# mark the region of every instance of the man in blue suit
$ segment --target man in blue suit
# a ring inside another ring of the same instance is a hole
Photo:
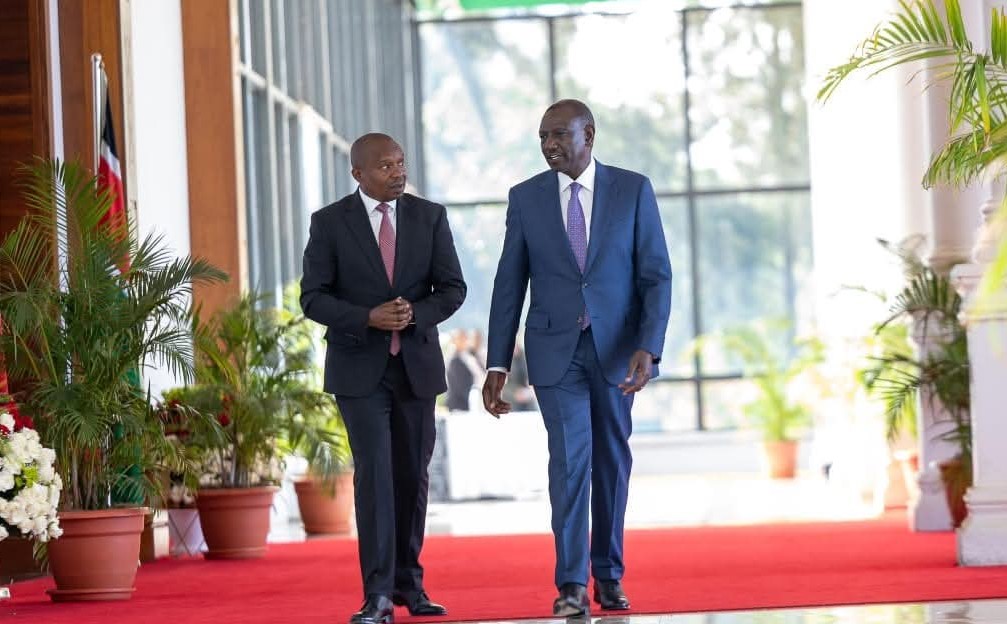
[[[578,617],[590,614],[587,590],[589,563],[594,580],[594,599],[605,609],[629,609],[630,603],[622,588],[624,519],[632,459],[629,446],[632,398],[657,372],[670,310],[671,268],[659,212],[651,182],[644,175],[598,163],[591,156],[596,127],[588,106],[577,100],[559,100],[546,110],[539,129],[541,150],[550,168],[510,189],[504,244],[495,279],[490,313],[486,379],[483,389],[484,407],[497,418],[512,407],[500,397],[511,362],[527,286],[530,282],[531,299],[525,325],[525,347],[530,383],[534,386],[548,435],[550,496],[556,553],[555,583],[560,593],[552,608],[557,617]],[[589,507],[593,529],[589,537]]]

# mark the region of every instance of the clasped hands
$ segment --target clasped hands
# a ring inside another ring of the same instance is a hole
[[[400,331],[406,328],[413,319],[413,309],[412,304],[401,297],[397,297],[396,299],[386,302],[370,310],[368,322],[369,326],[382,330],[395,331]]]
[[[642,389],[651,379],[653,367],[653,355],[647,351],[642,349],[635,351],[630,361],[627,374],[623,382],[618,385],[624,395],[635,393]],[[511,404],[503,400],[501,395],[506,379],[506,373],[498,371],[488,371],[482,390],[482,394],[485,410],[497,418],[511,411]]]

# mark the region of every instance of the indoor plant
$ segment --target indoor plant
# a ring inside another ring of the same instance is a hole
[[[323,400],[300,405],[299,413],[294,415],[294,427],[289,428],[281,443],[285,451],[307,458],[307,474],[294,480],[300,514],[306,534],[347,533],[351,532],[354,490],[352,462],[347,432],[335,400],[326,393]],[[277,311],[282,322],[288,325],[288,336],[283,342],[284,357],[287,362],[297,362],[302,372],[291,382],[310,392],[322,392],[322,369],[317,360],[318,346],[323,344],[324,328],[306,319],[300,311],[299,300],[299,285],[295,282],[285,290],[283,308]]]
[[[960,525],[965,515],[964,495],[972,480],[969,366],[966,330],[958,319],[962,302],[948,277],[939,274],[918,260],[904,257],[907,279],[906,285],[892,300],[889,317],[879,324],[878,332],[887,331],[901,323],[917,322],[923,331],[939,335],[939,346],[922,358],[903,348],[891,348],[871,358],[871,364],[862,374],[867,390],[884,400],[888,432],[890,437],[916,419],[916,406],[919,399],[935,402],[939,408],[932,411],[945,415],[951,426],[941,437],[957,444],[958,453],[940,466],[955,527]]]
[[[281,311],[263,305],[263,298],[250,292],[203,324],[197,317],[194,323],[197,347],[195,384],[173,391],[172,396],[194,414],[212,415],[217,422],[211,427],[204,418],[188,424],[185,445],[196,450],[203,460],[203,476],[195,499],[210,558],[245,558],[262,556],[265,549],[271,499],[282,476],[283,458],[292,446],[307,453],[307,460],[323,473],[333,473],[338,465],[339,432],[328,429],[312,415],[325,414],[334,400],[305,382],[314,366],[310,353],[291,348],[303,318],[287,318]],[[248,534],[238,534],[237,522],[247,523]],[[256,502],[238,502],[247,498]],[[242,508],[234,511],[232,503]]]
[[[65,535],[49,544],[48,557],[57,585],[52,599],[123,599],[131,595],[145,509],[141,506],[120,509],[113,504],[113,493],[142,505],[160,498],[159,480],[154,477],[162,467],[184,473],[192,469],[183,449],[167,440],[143,390],[137,385],[138,374],[145,366],[164,365],[182,378],[192,374],[192,352],[188,329],[188,303],[193,283],[226,279],[224,274],[199,259],[174,258],[162,238],[150,234],[140,241],[134,229],[106,218],[112,198],[82,166],[40,159],[24,169],[24,197],[30,211],[0,243],[0,319],[0,353],[21,390],[20,407],[34,418],[42,443],[55,451],[57,469],[63,483],[60,520]],[[81,526],[93,522],[115,525],[114,531],[135,532],[135,539],[118,537],[97,545],[100,556],[78,552],[96,531]],[[75,560],[86,570],[68,571]]]
[[[790,324],[780,320],[760,320],[702,337],[699,344],[710,343],[721,346],[726,353],[740,360],[744,377],[752,381],[756,390],[756,396],[742,407],[749,424],[761,431],[768,473],[771,478],[793,478],[796,473],[798,443],[800,432],[812,423],[807,406],[794,398],[794,385],[822,361],[824,348],[821,342],[813,337],[788,341]],[[785,348],[781,346],[789,342],[790,346]]]

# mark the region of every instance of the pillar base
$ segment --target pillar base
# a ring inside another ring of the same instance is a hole
[[[948,508],[944,485],[938,468],[935,463],[931,463],[920,471],[918,479],[919,488],[917,496],[910,502],[908,515],[910,527],[913,531],[927,532],[934,531],[950,531],[953,527],[951,515]]]
[[[965,566],[994,566],[1007,565],[1007,482],[993,486],[971,487],[964,498],[968,507],[968,515],[957,533],[957,551],[959,564]]]

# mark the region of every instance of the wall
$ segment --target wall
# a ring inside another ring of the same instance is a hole
[[[131,198],[135,203],[136,224],[141,238],[150,234],[161,236],[175,255],[184,256],[190,253],[189,211],[186,132],[182,45],[181,12],[179,0],[161,0],[157,2],[127,0],[123,23],[128,55],[126,85],[126,100],[132,122],[132,146],[128,163],[133,167],[135,185]],[[164,388],[177,384],[167,370],[153,370],[145,375],[155,396]]]

